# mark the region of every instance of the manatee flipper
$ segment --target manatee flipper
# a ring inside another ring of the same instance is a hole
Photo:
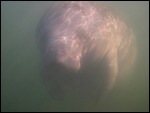
[[[107,54],[106,55],[107,69],[105,70],[108,70],[108,75],[105,76],[108,76],[107,81],[106,90],[103,91],[103,94],[100,90],[97,97],[95,101],[95,107],[97,105],[101,96],[101,95],[105,95],[109,89],[110,90],[111,90],[114,84],[117,77],[118,71],[118,65],[117,52],[117,48],[114,48],[111,50],[112,51]]]
[[[117,48],[114,48],[110,50],[112,51],[108,52],[110,53],[106,55],[108,64],[109,75],[108,80],[108,84],[107,88],[108,90],[112,88],[114,84],[117,77],[118,71],[118,63],[117,52]]]
[[[50,95],[50,96],[56,100],[60,101],[64,99],[64,92],[62,87],[58,80],[56,78],[54,73],[51,73],[49,70],[47,73],[47,70],[44,76],[44,81],[46,85],[46,87],[48,91],[48,92]]]
[[[53,80],[51,84],[50,82],[50,86],[48,86],[48,88],[49,92],[52,97],[53,98],[57,100],[59,100],[59,101],[64,99],[64,94],[63,90],[61,86],[58,82],[57,80]]]

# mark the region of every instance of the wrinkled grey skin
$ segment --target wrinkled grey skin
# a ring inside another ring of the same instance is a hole
[[[113,10],[104,5],[96,5],[92,3],[83,1],[81,2],[59,2],[52,8],[48,9],[42,18],[39,24],[37,32],[38,36],[39,43],[43,59],[44,67],[44,79],[51,95],[55,98],[59,100],[63,99],[65,95],[63,89],[66,84],[74,88],[79,91],[80,90],[87,94],[94,96],[100,95],[99,91],[102,92],[106,89],[111,89],[114,84],[120,70],[128,65],[127,61],[130,62],[134,60],[135,54],[135,42],[134,37],[130,28],[123,19],[116,14]]]

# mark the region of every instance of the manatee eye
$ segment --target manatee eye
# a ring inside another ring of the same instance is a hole
[[[60,56],[65,54],[65,50],[64,49],[60,49],[59,51],[58,49],[57,55]]]
[[[51,51],[47,51],[48,56],[51,58],[55,58],[56,56],[56,51],[53,49],[49,50]]]

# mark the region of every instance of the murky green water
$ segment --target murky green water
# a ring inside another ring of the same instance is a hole
[[[77,98],[69,98],[64,101],[60,102],[54,101],[48,94],[46,90],[40,75],[40,61],[39,52],[35,36],[35,31],[38,23],[41,16],[44,12],[49,6],[53,5],[54,2],[10,2],[2,1],[1,4],[1,111],[149,111],[149,69],[148,71],[149,65],[149,2],[104,2],[118,10],[128,19],[135,33],[137,41],[138,47],[138,56],[136,64],[135,73],[134,73],[124,81],[118,83],[118,85],[106,96],[101,100],[96,107],[91,106],[89,101],[85,104],[79,103]]]

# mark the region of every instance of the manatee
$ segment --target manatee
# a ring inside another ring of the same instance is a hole
[[[50,7],[42,17],[39,23],[37,31],[37,35],[41,51],[44,66],[44,79],[51,96],[58,100],[62,100],[65,96],[65,92],[64,90],[66,86],[70,86],[83,91],[84,92],[94,94],[99,94],[99,92],[104,92],[105,88],[107,90],[112,89],[119,74],[124,70],[128,70],[134,62],[136,55],[136,43],[134,35],[132,30],[130,26],[123,17],[119,15],[116,11],[106,5],[102,4],[97,4],[92,2],[82,1],[70,1],[66,2],[60,2],[56,3],[53,7]]]

